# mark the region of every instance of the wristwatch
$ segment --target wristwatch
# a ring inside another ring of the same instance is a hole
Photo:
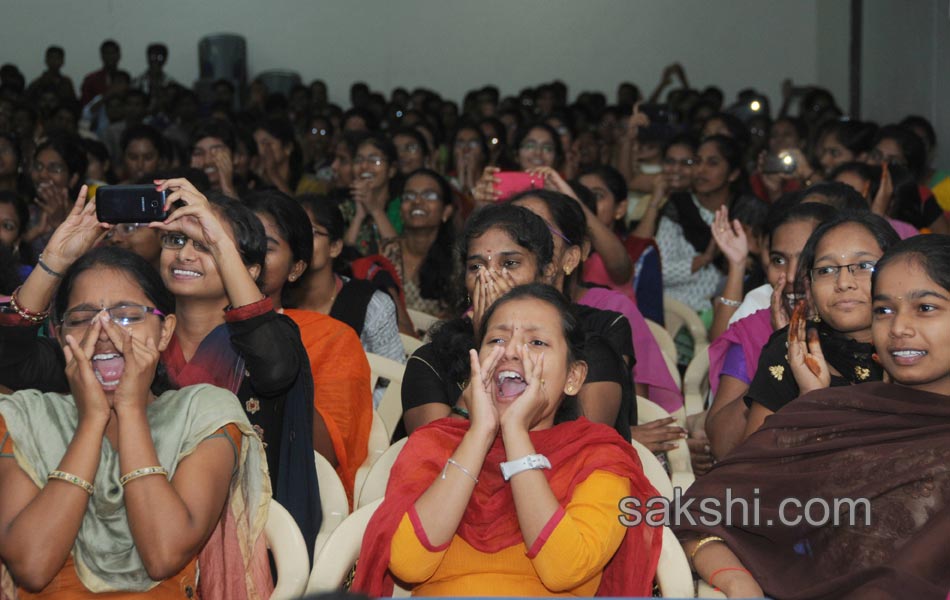
[[[505,481],[509,480],[515,475],[526,470],[543,469],[551,469],[551,462],[544,455],[538,454],[532,454],[516,460],[501,463],[500,468]]]

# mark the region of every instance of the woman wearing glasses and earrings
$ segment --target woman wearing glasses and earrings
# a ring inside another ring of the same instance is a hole
[[[149,228],[147,223],[123,223],[114,225],[106,234],[104,238],[105,243],[112,246],[127,249],[137,254],[158,270],[160,265],[160,258],[162,246],[160,232],[153,228]]]
[[[775,332],[763,350],[756,371],[745,398],[749,410],[745,438],[757,431],[768,416],[803,394],[817,389],[882,380],[883,374],[880,365],[874,360],[871,342],[871,277],[877,262],[888,248],[899,241],[897,234],[884,218],[868,213],[845,213],[817,227],[802,250],[797,280],[806,297],[793,313],[790,325]]]

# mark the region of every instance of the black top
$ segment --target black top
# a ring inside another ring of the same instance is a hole
[[[895,207],[894,218],[904,221],[912,225],[918,229],[928,228],[940,217],[943,215],[943,211],[933,195],[929,195],[920,202],[912,201],[913,202],[902,201]]]
[[[801,394],[788,361],[786,344],[788,333],[788,326],[772,333],[762,352],[754,375],[744,399],[747,406],[755,402],[775,413]],[[826,327],[820,328],[822,349],[827,361],[840,375],[831,374],[830,387],[844,386],[869,381],[879,381],[883,378],[880,369],[870,358],[874,350],[870,345],[841,339],[835,341]]]
[[[621,404],[614,427],[625,439],[630,440],[630,426],[636,424],[636,408],[631,371],[634,360],[634,353],[629,322],[622,314],[581,305],[574,305],[580,324],[587,334],[583,358],[588,364],[588,373],[584,383],[617,382],[622,388]],[[416,350],[407,362],[402,385],[403,411],[430,403],[441,403],[453,407],[460,396],[469,374],[454,378],[447,374],[452,373],[460,358],[457,354],[462,346],[454,346],[454,353],[429,343]],[[474,340],[470,338],[468,347],[474,347]],[[629,366],[622,359],[628,356]],[[466,319],[469,332],[472,326]]]

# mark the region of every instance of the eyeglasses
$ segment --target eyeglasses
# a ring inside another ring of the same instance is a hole
[[[870,278],[875,270],[876,261],[863,261],[861,262],[843,265],[828,265],[811,269],[810,274],[813,281],[830,281],[837,278],[842,269],[847,269],[848,273],[857,278],[865,279]]]
[[[124,327],[133,325],[142,322],[148,314],[152,314],[164,319],[165,314],[153,307],[141,305],[124,304],[101,309],[73,309],[65,312],[61,321],[64,328],[81,328],[88,327],[97,314],[105,310],[111,322]]]
[[[117,235],[128,236],[133,234],[139,229],[147,226],[147,224],[141,223],[121,223],[113,226],[105,235],[105,239],[110,239]]]
[[[384,158],[377,155],[371,156],[358,156],[354,158],[352,162],[357,165],[364,164],[371,164],[375,166],[379,166],[386,162]]]
[[[413,202],[417,199],[421,199],[428,202],[440,202],[442,199],[439,193],[429,190],[431,191],[415,192],[403,192],[401,199],[404,202]]]
[[[202,243],[193,240],[185,235],[178,233],[167,233],[161,237],[161,244],[164,249],[179,250],[185,247],[188,241],[191,240],[194,250],[204,253],[210,253],[210,249]]]
[[[878,163],[886,162],[891,165],[896,165],[904,167],[906,166],[906,162],[902,157],[893,155],[886,155],[877,148],[874,148],[868,152],[868,158],[871,162]]]
[[[533,152],[539,150],[544,153],[551,154],[555,153],[555,148],[554,144],[548,143],[540,143],[533,141],[528,141],[523,143],[520,147],[521,150],[529,152]]]
[[[66,166],[62,163],[49,163],[47,166],[40,162],[33,162],[31,166],[32,173],[41,174],[45,171],[51,175],[60,175],[66,172]]]
[[[10,232],[14,232],[18,231],[19,227],[17,223],[11,220],[7,220],[0,223],[0,227],[5,231]]]
[[[663,165],[673,167],[678,165],[684,167],[690,167],[695,165],[697,161],[693,159],[679,159],[667,158],[663,161]]]
[[[410,143],[403,146],[397,147],[397,151],[400,153],[415,154],[419,152],[421,148],[419,144],[415,143]]]
[[[320,236],[329,238],[331,237],[329,233],[325,231],[318,230],[317,228],[312,228],[312,233],[314,237]]]
[[[317,136],[322,137],[328,135],[328,131],[326,129],[322,128],[311,128],[309,133],[313,136]]]

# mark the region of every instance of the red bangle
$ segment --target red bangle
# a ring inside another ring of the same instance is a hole
[[[21,288],[22,287],[17,287],[12,293],[10,297],[10,307],[23,319],[35,323],[41,323],[49,316],[49,310],[38,312],[33,312],[20,306],[18,302],[18,294]]]
[[[746,569],[742,567],[726,567],[715,570],[708,579],[708,581],[711,585],[713,583],[713,579],[719,574],[723,572],[730,571],[739,571],[743,572],[752,576],[751,572]]]

